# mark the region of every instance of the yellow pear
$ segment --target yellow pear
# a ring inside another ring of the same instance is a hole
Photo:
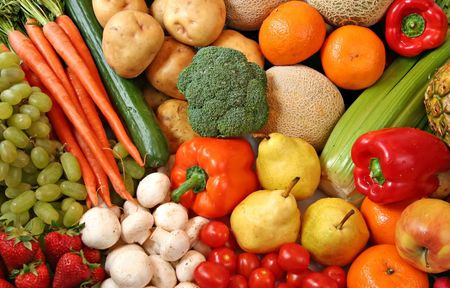
[[[313,259],[323,265],[329,266],[333,265],[344,266],[350,263],[365,246],[369,238],[369,232],[363,217],[359,210],[350,203],[340,198],[322,198],[309,206],[305,211],[302,222],[301,237],[301,243],[310,253]]]
[[[258,155],[256,161],[256,170],[261,185],[264,189],[273,190],[284,189],[294,177],[300,177],[301,181],[294,187],[291,192],[297,200],[303,200],[313,195],[319,185],[321,173],[320,161],[316,151],[312,145],[300,138],[288,137],[279,133],[272,133],[262,140],[258,147]]]
[[[301,221],[300,214],[295,197],[290,193],[292,188],[300,179],[295,178],[285,190],[261,190],[254,192],[249,195],[240,203],[235,207],[231,215],[230,221],[232,230],[240,247],[247,252],[258,253],[266,253],[276,251],[282,244],[296,241],[299,233]]]

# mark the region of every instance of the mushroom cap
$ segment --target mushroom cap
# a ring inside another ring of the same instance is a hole
[[[185,255],[188,250],[189,250],[190,246],[189,236],[187,234],[184,230],[175,230],[169,233],[167,240],[161,243],[160,250],[160,254],[163,259],[170,262],[178,260]]]
[[[171,231],[179,229],[183,229],[186,224],[188,220],[188,213],[186,208],[180,204],[172,202],[168,202],[160,205],[154,210],[153,216],[155,221],[155,225],[162,228],[167,231]]]

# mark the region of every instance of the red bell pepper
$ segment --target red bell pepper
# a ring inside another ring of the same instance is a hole
[[[242,139],[226,139],[198,137],[181,144],[176,153],[174,166],[171,171],[171,179],[173,188],[177,188],[172,193],[172,199],[175,203],[180,201],[185,207],[190,208],[198,215],[210,218],[222,217],[231,213],[235,206],[249,194],[257,190],[258,186],[257,176],[253,169],[255,158],[250,144]]]
[[[407,57],[412,57],[420,54],[425,50],[435,48],[441,45],[445,40],[448,28],[448,20],[446,14],[441,7],[436,4],[434,0],[396,0],[390,6],[386,15],[386,25],[385,34],[387,43],[392,50],[400,55]]]
[[[437,189],[439,185],[438,174],[450,169],[450,153],[446,144],[439,138],[427,132],[414,128],[385,128],[364,134],[357,139],[352,147],[351,156],[355,165],[354,172],[354,179],[357,190],[374,202],[384,204],[422,197],[426,197]]]

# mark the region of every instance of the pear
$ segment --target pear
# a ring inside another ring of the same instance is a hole
[[[235,207],[231,215],[230,222],[232,230],[240,247],[245,251],[253,253],[267,253],[275,251],[283,244],[296,241],[299,233],[301,221],[300,212],[295,198],[291,193],[292,187],[300,180],[297,176],[286,189],[280,190],[261,190],[254,192],[249,195]]]
[[[260,143],[258,147],[258,155],[256,161],[256,171],[261,185],[264,189],[273,190],[284,189],[294,177],[300,177],[302,180],[290,191],[297,200],[303,200],[308,198],[313,195],[319,185],[321,174],[320,161],[316,151],[312,145],[300,138],[288,137],[279,133],[271,133],[264,139]]]
[[[352,262],[357,255],[365,246],[369,238],[369,232],[363,217],[359,210],[350,203],[340,198],[323,198],[310,205],[305,211],[302,222],[301,237],[301,243],[310,253],[314,260],[323,265],[330,266],[335,265],[340,266],[344,266]]]

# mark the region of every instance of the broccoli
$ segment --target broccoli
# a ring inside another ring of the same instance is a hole
[[[177,84],[178,89],[184,94],[188,102],[188,119],[194,131],[204,137],[236,137],[251,133],[263,127],[267,121],[269,108],[266,100],[267,84],[267,78],[264,70],[254,63],[248,62],[245,55],[237,50],[220,47],[211,46],[200,49],[194,57],[192,63],[180,73]]]

